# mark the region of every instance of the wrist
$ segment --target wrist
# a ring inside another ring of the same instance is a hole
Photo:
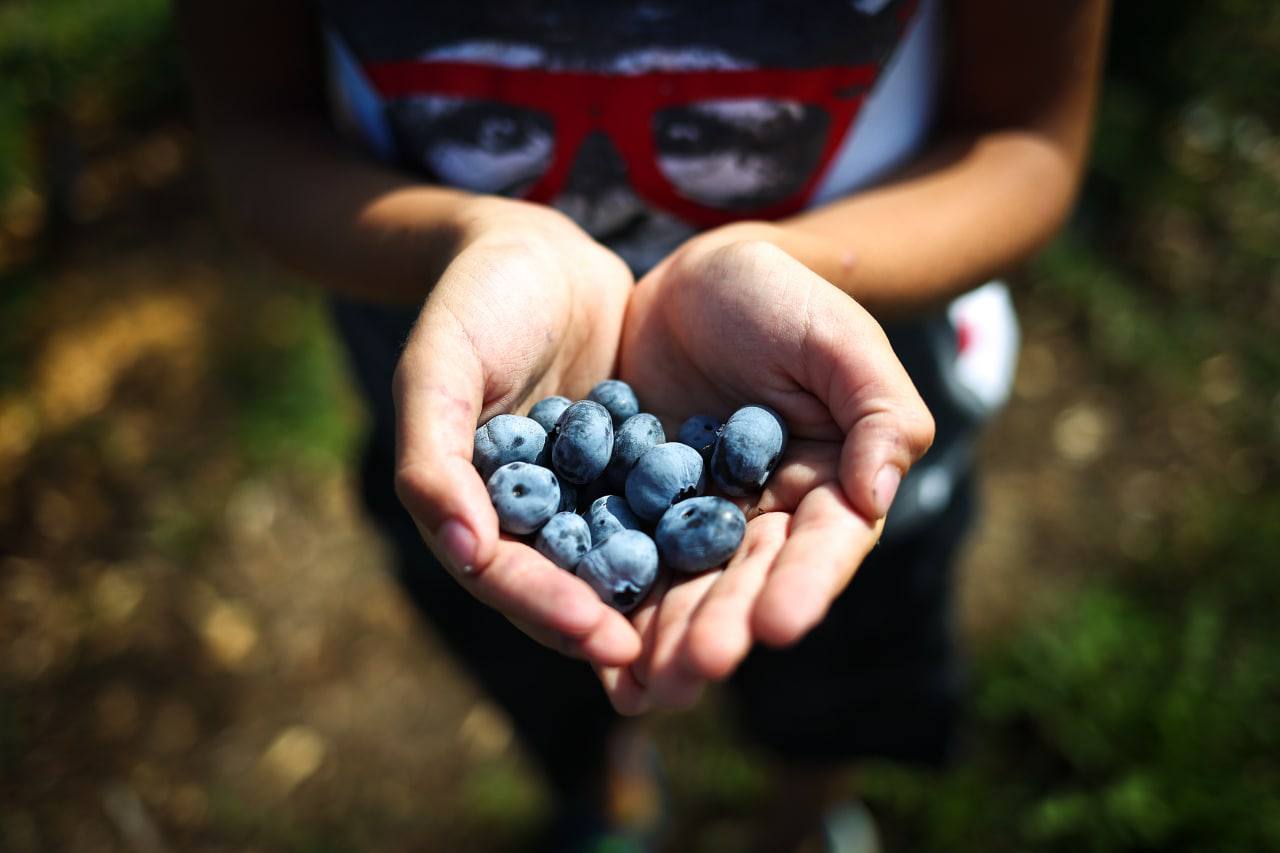
[[[746,220],[715,227],[697,234],[684,243],[679,251],[693,254],[713,250],[740,243],[753,243],[763,242],[781,246],[785,239],[783,229],[775,223],[755,220]]]
[[[476,246],[494,249],[504,246],[517,247],[540,252],[551,246],[570,244],[581,240],[590,242],[590,238],[560,211],[545,205],[500,196],[476,195],[470,197],[460,204],[454,216],[454,227],[458,235],[459,251]]]
[[[855,262],[855,252],[851,247],[814,233],[789,220],[767,221],[746,220],[727,224],[699,234],[689,240],[677,251],[698,254],[735,245],[764,243],[778,248],[842,291],[857,299],[858,293],[857,279],[862,271]]]
[[[609,249],[596,241],[565,214],[550,206],[496,196],[474,196],[458,209],[455,220],[459,235],[457,252],[470,251],[482,252],[495,256],[508,257],[546,272],[555,272],[557,278],[572,287],[583,286],[583,299],[595,299],[600,281],[631,280],[631,274],[623,261]]]

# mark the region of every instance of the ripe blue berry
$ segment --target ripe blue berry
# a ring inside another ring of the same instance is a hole
[[[472,461],[483,479],[487,480],[500,466],[516,461],[533,463],[539,461],[542,456],[547,438],[546,430],[532,419],[517,415],[499,414],[475,431]]]
[[[615,534],[602,544],[591,549],[578,563],[576,574],[590,585],[605,603],[624,613],[629,612],[640,603],[656,581],[659,562],[657,549],[652,539],[641,531],[625,530]]]
[[[543,467],[523,462],[512,462],[499,467],[489,479],[487,486],[491,501],[495,508],[502,529],[512,534],[526,534],[535,531],[551,518],[557,511],[560,500],[559,485],[553,472]]]
[[[623,530],[639,530],[643,528],[643,522],[631,509],[623,498],[615,495],[605,495],[595,500],[587,512],[587,519],[593,544],[599,546],[614,534]]]
[[[687,419],[681,426],[678,433],[677,441],[692,447],[702,455],[704,460],[709,458],[723,423],[715,417],[704,415],[696,415]]]
[[[780,416],[770,408],[759,405],[750,405],[737,410],[725,424],[713,450],[711,462],[711,475],[715,483],[726,493],[735,496],[744,496],[752,492],[761,490],[781,457],[787,443],[787,429]]]
[[[611,416],[604,406],[592,401],[579,401],[566,408],[556,424],[551,453],[551,461],[556,472],[569,482],[580,485],[586,484],[597,478],[605,469],[611,456],[613,443],[613,425]]]
[[[581,559],[590,549],[592,544],[591,535],[585,520],[572,512],[559,512],[551,517],[539,531],[534,547],[557,566],[572,572]]]
[[[640,410],[639,402],[634,392],[628,384],[620,380],[606,380],[597,384],[588,395],[588,399],[601,404],[609,411],[615,427],[619,426],[627,419],[637,414]]]
[[[552,431],[558,419],[565,409],[573,403],[566,397],[556,395],[544,398],[534,405],[528,413],[528,417],[540,424],[549,435]]]
[[[705,488],[705,475],[702,457],[689,446],[675,442],[667,442],[651,448],[643,454],[628,476],[625,491],[627,501],[638,516],[647,521],[656,522],[668,508],[681,501],[702,494]]]
[[[656,543],[664,562],[674,570],[691,573],[703,571],[723,564],[736,552],[745,535],[746,518],[739,508],[724,498],[709,496],[689,499],[672,506],[663,514],[655,533]]]
[[[641,413],[632,416],[622,423],[615,431],[614,446],[607,472],[611,485],[620,491],[624,489],[627,476],[641,456],[650,448],[667,441],[661,422],[653,414]]]

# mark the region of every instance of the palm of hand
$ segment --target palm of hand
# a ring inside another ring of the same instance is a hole
[[[497,518],[482,480],[470,463],[475,427],[498,413],[521,410],[543,396],[560,392],[583,397],[594,382],[612,372],[625,311],[633,286],[631,274],[620,260],[568,224],[541,215],[523,231],[497,228],[459,253],[434,288],[407,343],[396,372],[397,436],[397,491],[427,541],[458,582],[542,644],[599,662],[632,660],[640,644],[633,628],[618,614],[604,606],[582,581],[554,567],[530,546],[499,534]]]
[[[580,399],[600,377],[610,375],[615,361],[621,327],[634,279],[623,263],[604,248],[585,243],[571,258],[530,252],[526,245],[485,250],[465,259],[474,266],[450,271],[464,278],[465,296],[456,310],[450,306],[460,328],[468,329],[468,339],[485,382],[481,422],[498,413],[519,410],[550,394],[570,394]]]
[[[620,376],[634,387],[647,410],[659,415],[670,430],[691,414],[727,415],[746,403],[765,403],[781,413],[792,433],[788,450],[762,495],[740,502],[750,519],[744,544],[727,568],[673,581],[658,589],[631,618],[643,640],[641,656],[631,668],[600,671],[606,687],[619,709],[634,712],[650,705],[685,706],[696,700],[706,679],[727,677],[758,640],[779,646],[795,642],[818,622],[878,538],[881,523],[871,487],[878,469],[890,461],[902,471],[928,446],[932,425],[877,325],[849,298],[778,249],[764,244],[744,244],[673,256],[643,279],[632,298],[620,351]],[[887,453],[882,441],[890,431],[901,453]]]
[[[427,300],[396,371],[398,492],[419,528],[459,583],[543,644],[592,661],[619,711],[638,711],[652,702],[669,706],[691,703],[704,679],[727,676],[755,642],[792,643],[816,624],[877,538],[880,515],[872,484],[882,466],[904,472],[930,443],[932,422],[879,328],[854,302],[780,250],[766,244],[731,244],[708,250],[691,243],[635,285],[620,259],[580,234],[539,218],[529,239],[499,228],[458,254]],[[690,413],[728,414],[743,403],[762,402],[780,411],[791,429],[791,446],[752,514],[744,544],[726,568],[659,587],[630,621],[603,604],[582,580],[556,568],[527,544],[502,536],[484,484],[470,463],[475,426],[500,412],[519,411],[549,393],[581,398],[596,381],[611,374],[616,362],[645,405],[672,429]]]

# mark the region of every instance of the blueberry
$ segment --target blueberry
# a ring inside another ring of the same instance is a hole
[[[629,418],[616,429],[613,451],[607,471],[611,484],[620,491],[624,488],[627,476],[638,460],[649,448],[666,441],[666,436],[660,421],[653,414],[641,413]]]
[[[711,465],[711,475],[716,484],[726,493],[735,496],[743,496],[763,488],[765,482],[776,466],[785,448],[787,440],[787,429],[780,416],[771,409],[760,405],[742,407],[732,415],[722,430],[713,450]]]
[[[528,413],[528,417],[540,424],[549,435],[552,431],[558,419],[565,409],[569,407],[572,401],[565,397],[556,395],[544,398],[534,405]]]
[[[640,412],[639,402],[634,392],[628,384],[619,380],[606,380],[597,384],[588,395],[588,399],[601,404],[609,411],[615,427],[619,426],[626,420]]]
[[[605,495],[595,500],[589,509],[586,518],[590,531],[593,544],[597,546],[604,542],[613,535],[623,530],[639,530],[643,528],[643,522],[631,509],[623,498],[615,495]]]
[[[488,491],[503,530],[515,534],[526,534],[538,529],[556,513],[560,500],[559,485],[553,472],[543,467],[523,462],[512,462],[499,467],[488,480]]]
[[[588,552],[577,565],[576,574],[588,583],[603,601],[623,613],[630,611],[640,603],[656,581],[658,569],[658,551],[652,539],[641,531],[623,530]]]
[[[720,420],[714,417],[705,415],[694,415],[686,420],[681,426],[676,440],[697,450],[707,460],[710,455],[723,424]]]
[[[703,460],[696,451],[686,445],[674,442],[667,442],[651,448],[643,454],[627,478],[625,492],[627,501],[638,516],[648,521],[657,521],[669,507],[683,500],[702,494],[705,488],[705,476]]]
[[[559,567],[572,571],[584,555],[590,550],[592,543],[591,535],[585,520],[572,512],[559,512],[551,517],[539,531],[535,544],[536,549]]]
[[[513,462],[537,462],[542,454],[547,438],[547,432],[538,422],[526,417],[508,414],[499,414],[475,431],[472,462],[486,482],[500,466]]]
[[[592,401],[580,401],[566,408],[557,422],[552,446],[551,459],[555,471],[571,483],[584,485],[599,477],[606,467],[612,453],[613,439],[613,426],[611,416],[604,406]]]
[[[739,508],[724,498],[709,496],[689,499],[673,506],[664,513],[655,531],[655,539],[663,560],[672,569],[683,572],[700,572],[723,564],[736,552],[745,535],[746,518]]]

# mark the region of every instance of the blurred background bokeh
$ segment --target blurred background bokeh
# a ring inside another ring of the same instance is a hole
[[[363,851],[512,849],[546,816],[547,799],[503,719],[442,653],[382,573],[387,553],[359,516],[350,473],[363,422],[318,294],[249,258],[219,225],[201,172],[169,9],[163,0],[0,0],[0,849],[7,851]],[[895,850],[1280,850],[1280,87],[1280,5],[1267,0],[1117,4],[1091,176],[1077,216],[1061,240],[1014,279],[1026,337],[1014,400],[987,437],[983,525],[968,550],[960,586],[960,622],[973,650],[973,681],[963,754],[951,772],[868,767],[857,780]],[[678,851],[734,851],[765,789],[761,757],[738,742],[724,707],[713,694],[697,711],[651,721],[669,762]]]

